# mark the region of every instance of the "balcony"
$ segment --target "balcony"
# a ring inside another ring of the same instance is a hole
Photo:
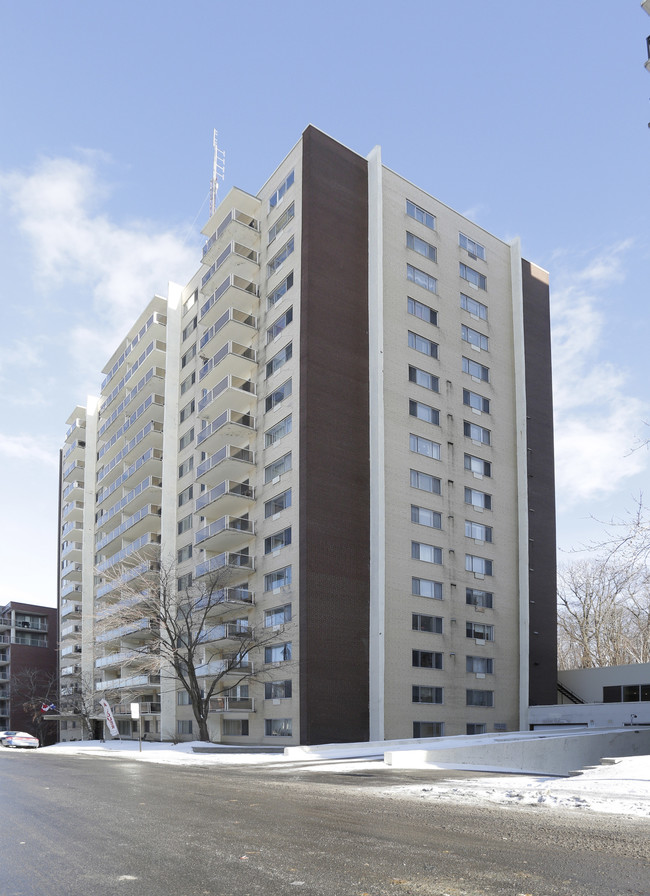
[[[83,526],[82,522],[78,521],[72,521],[67,522],[62,526],[61,533],[62,539],[68,540],[67,536],[68,537],[71,532],[75,532],[79,533],[83,530]]]
[[[224,516],[201,529],[195,535],[195,545],[210,551],[220,551],[233,546],[239,545],[243,542],[250,541],[254,536],[254,525],[252,520],[239,517]]]
[[[195,578],[199,578],[208,574],[218,574],[222,571],[234,569],[239,569],[246,570],[250,572],[254,571],[254,558],[248,554],[243,552],[224,552],[198,564],[195,568]]]
[[[71,542],[67,541],[62,544],[61,555],[62,560],[65,559],[69,562],[73,561],[77,562],[81,560],[82,544],[81,542]]]
[[[161,711],[161,704],[154,702],[145,702],[133,701],[138,703],[141,714],[159,714]],[[123,703],[113,706],[113,712],[114,716],[131,716],[131,703]]]
[[[134,555],[139,554],[145,557],[153,556],[158,557],[161,537],[159,534],[151,533],[146,533],[139,538],[123,547],[120,551],[101,561],[96,568],[96,572],[100,575],[110,569],[128,559]]]
[[[236,444],[247,443],[254,437],[256,418],[248,413],[243,413],[229,408],[218,416],[208,425],[198,433],[196,440],[196,447],[202,446],[202,451],[213,450],[217,445],[232,442]]]
[[[246,343],[250,342],[257,331],[258,319],[255,315],[231,307],[224,311],[218,319],[205,331],[200,340],[198,348],[201,354],[207,352],[206,347],[219,333],[222,339]]]
[[[150,633],[154,633],[158,627],[155,619],[143,618],[96,635],[95,640],[98,643],[105,643],[119,639],[127,640],[131,637],[140,641]]]
[[[229,641],[240,642],[245,639],[253,638],[253,629],[238,622],[226,622],[207,629],[201,632],[199,639],[201,643],[205,643],[221,641]]]
[[[82,626],[79,624],[70,624],[61,628],[61,640],[65,640],[69,638],[76,640],[80,638],[82,631]]]
[[[214,420],[216,416],[229,409],[241,412],[250,412],[256,402],[256,385],[250,380],[246,380],[235,376],[227,375],[211,390],[200,399],[197,407],[198,415],[204,420]]]
[[[164,385],[165,369],[161,367],[151,367],[132,387],[118,406],[113,409],[109,416],[103,419],[98,431],[98,437],[107,441],[112,428],[117,421],[123,421],[125,414],[137,416],[137,408],[136,399],[144,409],[146,399],[152,398],[154,394],[161,396],[164,392]]]
[[[127,688],[134,688],[152,685],[156,686],[160,686],[160,675],[153,675],[143,674],[123,678],[99,680],[95,682],[95,690],[98,691]]]
[[[11,628],[12,624],[11,619],[11,614],[10,614],[0,617],[0,631],[5,631]]]
[[[253,315],[257,310],[259,303],[259,286],[255,280],[244,278],[235,274],[229,274],[220,283],[214,291],[202,302],[199,313],[199,319],[202,326],[209,329],[217,320],[219,309],[230,306],[238,308],[247,314]]]
[[[61,649],[61,655],[62,661],[65,657],[69,661],[72,657],[72,655],[77,655],[82,653],[82,649],[80,645],[76,644],[67,646]]]
[[[82,570],[82,564],[79,562],[69,562],[64,564],[61,571],[61,576],[62,582],[65,581],[69,583],[70,581],[81,582]]]
[[[141,344],[144,338],[146,333],[150,332],[151,337],[156,338],[156,337],[165,338],[167,320],[166,316],[160,312],[153,312],[152,314],[138,332],[126,345],[125,349],[115,361],[111,368],[104,368],[103,371],[106,375],[101,385],[101,392],[104,393],[109,382],[117,373],[137,346]]]
[[[62,495],[63,501],[71,501],[83,499],[84,486],[85,484],[83,480],[75,480],[64,488]]]
[[[203,231],[208,237],[203,247],[202,254],[202,263],[210,266],[214,262],[226,243],[231,240],[242,241],[249,244],[259,242],[259,222],[254,216],[260,212],[261,201],[238,190],[239,196],[235,198],[232,190],[216,211],[215,215],[208,223]],[[234,207],[228,200],[232,197],[238,205]],[[220,221],[215,228],[215,220]],[[226,212],[228,204],[231,208]]]
[[[75,418],[71,423],[65,435],[65,441],[69,442],[74,435],[75,440],[80,437],[85,438],[86,421],[81,418]]]
[[[253,674],[254,670],[253,664],[246,656],[242,661],[234,665],[232,659],[223,659],[213,660],[204,663],[196,667],[196,673],[197,677],[204,677],[219,676],[225,674],[232,674],[241,677]]]
[[[120,667],[125,664],[140,656],[139,652],[134,650],[128,650],[113,654],[108,654],[95,660],[95,669],[101,669],[115,666]]]
[[[242,448],[227,444],[197,466],[196,479],[206,477],[203,481],[208,484],[223,478],[241,478],[252,472],[255,464],[255,453],[247,447]],[[208,496],[204,494],[197,499],[196,509],[198,510],[207,505],[212,499],[208,500]]]
[[[245,379],[252,379],[255,374],[257,366],[257,353],[255,349],[233,342],[227,342],[207,361],[203,365],[199,370],[199,382],[204,389],[211,389],[226,375],[230,374]]]
[[[79,439],[75,439],[67,448],[64,452],[63,457],[63,464],[71,463],[83,460],[85,452],[85,440]]]
[[[85,468],[85,464],[83,460],[73,460],[68,466],[63,468],[62,477],[63,481],[70,482],[83,477]]]
[[[215,697],[209,699],[209,712],[219,713],[238,712],[247,714],[255,711],[254,698]]]
[[[231,240],[221,251],[202,276],[201,291],[203,295],[210,295],[218,284],[223,278],[225,274],[234,274],[246,280],[255,280],[259,273],[259,254],[257,250],[237,240]]]
[[[80,603],[76,603],[67,601],[62,605],[61,614],[61,618],[80,618],[82,610],[82,606]]]
[[[146,533],[160,528],[159,519],[161,515],[161,506],[145,504],[140,510],[130,516],[114,529],[96,539],[96,551],[100,551],[117,538],[121,537],[125,532],[129,532],[129,539],[133,540]]]
[[[61,676],[69,676],[76,675],[80,674],[81,670],[81,665],[75,664],[76,665],[62,666],[61,669]]]
[[[200,511],[209,520],[217,519],[221,516],[241,516],[255,501],[255,490],[250,484],[229,480],[224,480],[209,491],[201,495],[196,502],[196,512]]]
[[[69,597],[70,595],[75,594],[81,595],[82,589],[81,584],[72,582],[61,588],[61,598],[64,599]]]

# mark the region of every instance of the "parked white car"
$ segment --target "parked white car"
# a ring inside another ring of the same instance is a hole
[[[4,747],[12,747],[39,748],[39,739],[26,732],[12,731],[4,731],[0,733],[0,744]]]

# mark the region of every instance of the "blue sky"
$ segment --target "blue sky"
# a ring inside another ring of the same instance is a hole
[[[99,388],[99,369],[144,303],[171,278],[184,283],[198,266],[212,164],[212,131],[216,126],[226,157],[225,190],[234,185],[255,193],[310,122],[363,155],[380,143],[384,163],[505,240],[520,235],[524,255],[550,271],[554,335],[559,545],[565,552],[599,536],[598,520],[622,515],[647,486],[650,455],[638,442],[649,435],[647,274],[650,259],[648,157],[650,150],[650,77],[643,67],[650,20],[636,0],[547,0],[542,4],[513,0],[415,0],[408,4],[332,0],[329,4],[216,2],[64,3],[0,4],[0,230],[2,257],[0,340],[0,471],[3,499],[0,517],[0,602],[13,599],[55,605],[56,576],[57,455],[70,412]]]

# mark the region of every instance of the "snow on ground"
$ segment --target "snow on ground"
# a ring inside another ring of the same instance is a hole
[[[385,779],[377,790],[385,797],[405,796],[433,803],[441,800],[468,804],[495,803],[500,805],[535,806],[552,809],[590,811],[648,818],[650,814],[650,756],[616,758],[609,764],[586,770],[579,776],[564,778],[517,774],[503,775],[494,774],[476,778],[453,779],[454,769],[449,770],[450,777],[430,784],[419,784],[386,786]],[[305,759],[298,761],[276,752],[234,752],[227,747],[212,747],[217,752],[195,753],[193,747],[206,747],[198,742],[177,744],[144,742],[140,753],[137,742],[129,741],[78,741],[41,748],[38,755],[62,755],[85,754],[103,756],[118,754],[131,760],[178,765],[218,766],[223,765],[299,765],[302,772],[313,766],[314,771],[349,771],[389,769],[382,760],[352,759],[339,760]]]

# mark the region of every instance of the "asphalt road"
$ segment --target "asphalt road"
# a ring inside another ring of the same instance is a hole
[[[601,896],[648,896],[650,889],[650,827],[647,821],[528,807],[473,808],[411,799],[389,793],[393,785],[416,782],[429,786],[451,775],[441,772],[316,772],[303,766],[178,767],[140,763],[126,759],[0,751],[0,896],[269,896],[500,896]]]

